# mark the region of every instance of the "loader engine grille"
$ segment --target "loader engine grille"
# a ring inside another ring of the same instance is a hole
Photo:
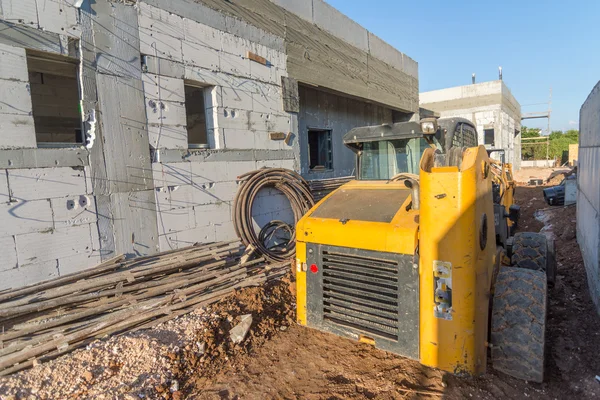
[[[399,338],[399,298],[398,294],[399,286],[399,268],[398,261],[393,259],[386,259],[384,254],[375,258],[353,254],[346,254],[330,249],[323,249],[321,256],[323,293],[322,291],[323,318],[336,324],[395,341]]]

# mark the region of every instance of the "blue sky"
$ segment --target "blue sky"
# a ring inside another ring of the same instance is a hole
[[[420,92],[471,83],[471,74],[476,73],[478,82],[498,79],[498,66],[503,66],[503,79],[522,106],[523,113],[544,110],[548,105],[527,106],[531,104],[547,102],[552,87],[552,107],[551,130],[578,129],[579,109],[596,83],[600,80],[600,0],[567,1],[563,0],[480,1],[448,0],[411,1],[387,0],[325,0],[330,4],[419,63],[419,80]],[[524,125],[546,128],[547,120],[525,120]]]

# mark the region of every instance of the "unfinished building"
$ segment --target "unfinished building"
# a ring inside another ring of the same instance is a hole
[[[188,246],[194,243],[235,239],[230,209],[241,174],[264,166],[291,168],[312,180],[353,174],[355,156],[342,145],[341,136],[354,126],[408,120],[418,111],[418,85],[417,64],[321,0],[286,1],[148,0],[141,1],[75,0],[0,0],[0,249],[0,289],[14,288],[84,269],[120,254],[135,257]],[[272,219],[286,219],[288,205],[280,194],[264,192],[255,208],[257,225]]]
[[[433,111],[443,118],[450,117],[461,117],[471,120],[477,127],[479,138],[479,142],[489,149],[496,148],[505,150],[505,162],[512,163],[515,170],[520,169],[521,157],[521,107],[508,88],[502,80],[499,80],[420,93],[420,106],[424,109]],[[499,159],[499,153],[492,153],[492,157]]]
[[[582,106],[580,112],[580,126],[577,180],[578,185],[577,202],[577,239],[581,249],[587,275],[590,294],[600,314],[600,182],[598,172],[600,168],[600,82],[598,82]]]

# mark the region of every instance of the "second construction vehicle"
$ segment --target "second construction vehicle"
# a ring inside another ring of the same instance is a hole
[[[357,178],[342,186],[315,205],[298,223],[296,263],[297,291],[297,317],[300,324],[370,344],[382,349],[418,360],[425,365],[460,374],[478,375],[485,372],[489,347],[493,368],[518,378],[541,382],[544,375],[544,352],[548,280],[553,274],[553,247],[542,234],[530,233],[511,234],[519,210],[512,205],[514,190],[509,166],[491,160],[484,146],[477,146],[477,131],[469,121],[460,119],[428,120],[355,128],[344,136],[345,145],[357,154]]]

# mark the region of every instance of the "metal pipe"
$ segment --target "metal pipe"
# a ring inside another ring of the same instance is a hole
[[[412,203],[412,209],[415,210],[419,210],[420,206],[420,186],[418,181],[414,179],[406,179],[405,178],[404,183],[407,188],[411,189]]]

